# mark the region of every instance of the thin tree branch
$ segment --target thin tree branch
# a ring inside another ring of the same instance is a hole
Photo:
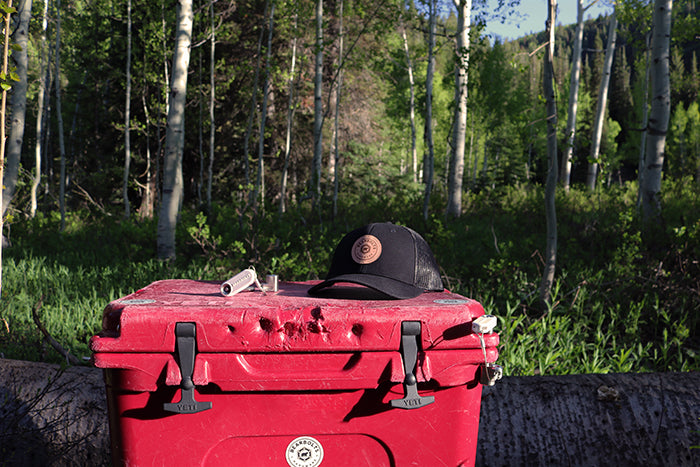
[[[48,343],[58,352],[72,365],[80,365],[81,363],[76,357],[71,354],[53,338],[41,322],[38,315],[38,310],[42,307],[43,301],[43,294],[32,310],[32,315],[34,323],[44,336]]]

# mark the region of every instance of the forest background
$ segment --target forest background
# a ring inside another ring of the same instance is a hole
[[[512,14],[510,2],[502,1],[494,12],[475,0],[470,22],[467,67],[456,67],[459,14],[455,4],[444,2],[289,1],[87,0],[22,2],[32,6],[23,30],[20,13],[13,16],[12,38],[27,51],[26,114],[19,140],[10,132],[19,114],[12,101],[23,89],[20,81],[10,91],[8,157],[3,190],[4,236],[0,350],[2,358],[80,362],[89,357],[88,339],[100,329],[103,305],[155,280],[180,277],[221,281],[252,264],[260,274],[275,273],[284,281],[324,278],[335,245],[346,231],[373,221],[394,221],[418,230],[432,247],[448,288],[478,300],[499,319],[501,361],[507,374],[698,370],[700,346],[700,78],[697,61],[700,29],[696,1],[674,1],[670,54],[671,109],[658,211],[651,220],[639,211],[639,167],[649,97],[647,37],[651,27],[651,2],[618,2],[617,36],[599,153],[591,156],[595,115],[611,18],[607,15],[585,21],[577,123],[569,187],[555,190],[558,232],[557,270],[548,300],[540,300],[540,279],[546,266],[545,186],[548,174],[546,97],[542,91],[545,32],[506,42],[484,35],[484,25]],[[175,47],[182,4],[192,5],[192,29],[182,129],[175,137],[182,169],[173,179],[181,185],[172,251],[164,260],[157,241],[167,167],[168,116],[174,99]],[[566,125],[575,25],[556,26],[553,68],[558,110],[556,131],[561,159],[567,144]],[[458,210],[447,211],[455,196],[451,163],[454,152],[455,80],[461,68],[468,72],[464,165]],[[13,175],[9,158],[19,142],[17,173]],[[589,165],[599,167],[592,186],[588,187]]]

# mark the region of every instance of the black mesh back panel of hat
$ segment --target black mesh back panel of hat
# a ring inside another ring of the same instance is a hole
[[[413,237],[416,250],[415,281],[414,285],[424,290],[433,291],[443,291],[443,284],[439,272],[439,268],[428,245],[422,237],[416,232],[411,229],[406,227]]]

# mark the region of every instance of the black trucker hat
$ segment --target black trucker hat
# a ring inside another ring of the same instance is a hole
[[[426,241],[417,233],[409,228],[388,223],[373,223],[350,232],[342,239],[336,248],[326,280],[314,286],[308,290],[309,295],[319,295],[321,291],[341,282],[360,284],[380,292],[392,298],[401,299],[413,298],[425,291],[443,291],[443,286],[437,263]]]

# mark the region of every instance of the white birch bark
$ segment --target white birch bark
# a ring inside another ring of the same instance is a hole
[[[143,187],[143,194],[140,208],[139,209],[139,216],[143,219],[148,218],[152,218],[154,209],[155,193],[155,177],[152,176],[151,162],[150,137],[150,117],[146,101],[145,94],[142,94],[142,104],[144,111],[145,120],[146,152],[146,168],[145,173],[146,177],[146,181]]]
[[[314,148],[312,164],[311,184],[310,189],[314,205],[320,202],[321,187],[321,173],[322,151],[323,144],[322,139],[323,115],[322,90],[323,68],[323,0],[317,0],[316,5],[316,41],[314,91],[314,124],[313,128]]]
[[[130,112],[131,90],[131,65],[132,19],[132,8],[131,0],[127,0],[127,46],[126,69],[125,73],[126,77],[125,104],[125,127],[124,131],[125,143],[125,156],[123,180],[124,215],[125,219],[130,217],[130,205],[128,195],[128,187],[131,158],[130,135]]]
[[[291,149],[291,139],[294,113],[295,87],[295,73],[297,42],[297,26],[298,16],[295,12],[294,21],[294,37],[292,41],[292,52],[289,77],[288,81],[289,97],[287,111],[287,124],[285,142],[284,163],[281,178],[279,213],[281,216],[286,210],[286,197],[288,173]]]
[[[275,1],[273,0],[270,10],[269,26],[266,56],[266,62],[265,77],[263,85],[263,97],[260,122],[258,154],[258,168],[254,192],[254,206],[258,206],[259,201],[261,209],[264,213],[264,161],[263,157],[264,149],[264,138],[266,122],[270,80],[270,67],[273,31],[275,5]]]
[[[617,18],[614,10],[610,20],[604,67],[599,90],[596,111],[596,116],[594,121],[593,138],[592,137],[587,178],[587,185],[590,190],[595,189],[598,167],[598,161],[607,101],[607,97],[616,41]]]
[[[58,127],[59,148],[60,156],[60,170],[59,193],[59,199],[61,223],[60,228],[62,232],[65,228],[65,200],[66,178],[66,159],[64,137],[63,122],[61,105],[60,68],[60,46],[61,18],[60,14],[61,6],[60,0],[57,0],[56,7],[56,28],[55,51],[55,73],[56,111]]]
[[[570,184],[571,167],[574,147],[578,105],[578,99],[582,60],[583,20],[585,11],[595,4],[597,0],[584,7],[583,0],[577,0],[577,24],[575,32],[574,48],[572,58],[568,112],[566,133],[567,143],[566,150],[562,157],[560,181],[565,190],[569,190]]]
[[[336,91],[334,125],[334,139],[333,144],[334,148],[333,161],[333,179],[334,183],[333,190],[333,218],[337,217],[337,207],[339,191],[339,150],[338,146],[339,142],[339,111],[341,99],[341,93],[343,73],[344,41],[343,22],[344,4],[343,0],[340,0],[339,11],[339,52],[338,73],[336,87]]]
[[[2,208],[2,216],[4,217],[15,193],[17,183],[25,126],[27,83],[27,54],[29,23],[31,16],[32,0],[19,0],[17,7],[17,11],[15,15],[16,28],[12,38],[13,42],[22,49],[13,52],[13,56],[19,81],[12,84],[12,94],[10,102],[10,131],[6,146],[6,164],[3,179]]]
[[[426,99],[425,122],[425,136],[426,148],[424,154],[424,178],[425,182],[423,212],[423,218],[427,221],[429,213],[429,207],[433,181],[434,157],[434,147],[432,129],[432,105],[433,79],[435,67],[435,59],[434,52],[435,46],[437,6],[435,0],[429,0],[429,14],[428,65],[426,79]]]
[[[212,195],[213,171],[213,167],[215,155],[214,151],[215,145],[215,60],[216,34],[214,8],[214,0],[210,0],[209,8],[211,32],[210,41],[210,85],[209,108],[210,125],[209,144],[209,157],[206,198],[207,196],[207,211],[211,213]]]
[[[543,75],[544,75],[543,89],[546,101],[547,141],[548,171],[546,182],[545,193],[546,234],[545,263],[540,289],[540,301],[544,304],[549,304],[551,299],[551,291],[554,280],[556,265],[557,243],[557,229],[555,195],[558,172],[557,137],[556,133],[557,123],[557,117],[556,100],[554,84],[554,56],[556,11],[557,7],[556,0],[549,0],[548,5],[547,35],[548,41],[545,54]]]
[[[672,0],[655,0],[653,15],[653,32],[651,48],[651,76],[652,87],[651,106],[647,128],[645,163],[641,189],[642,207],[643,217],[647,220],[657,217],[661,211],[659,196],[661,189],[662,170],[664,162],[666,136],[670,114],[670,79],[669,68]]]
[[[38,205],[37,200],[37,194],[41,180],[42,145],[44,129],[43,127],[44,119],[45,94],[46,90],[49,86],[49,68],[47,62],[47,40],[46,33],[48,25],[48,0],[45,0],[44,5],[42,19],[42,27],[40,51],[40,71],[39,88],[37,98],[36,132],[35,155],[35,170],[30,193],[30,216],[33,218],[36,214]]]
[[[402,20],[401,30],[405,55],[406,55],[407,70],[409,79],[410,97],[409,106],[411,133],[411,160],[413,179],[414,184],[418,181],[418,165],[417,152],[416,135],[415,112],[415,86],[414,81],[413,64],[410,55],[405,25],[404,25]]]
[[[250,182],[250,172],[249,149],[249,144],[256,113],[257,105],[257,99],[262,48],[262,43],[264,35],[264,28],[262,26],[258,40],[256,60],[256,65],[254,73],[254,80],[251,99],[251,104],[246,132],[244,136],[244,169],[246,190]],[[266,0],[264,11],[264,19],[267,15],[269,2]]]
[[[176,225],[183,193],[182,166],[182,157],[184,137],[184,126],[187,83],[187,72],[189,67],[191,39],[193,19],[192,6],[192,0],[179,0],[178,4],[176,44],[173,59],[172,75],[166,133],[163,175],[163,191],[159,215],[157,236],[158,254],[159,259],[174,259],[176,254],[175,247],[175,235]]]
[[[649,96],[649,87],[651,66],[650,65],[651,32],[646,34],[645,73],[642,123],[640,127],[644,129],[641,133],[639,158],[638,165],[638,186],[637,207],[640,208],[642,200],[642,191],[644,172],[644,165],[646,150],[646,141],[648,122],[649,104],[648,100]]]
[[[462,202],[462,193],[466,136],[467,112],[467,89],[469,58],[469,38],[471,15],[471,0],[453,0],[458,12],[457,28],[455,86],[455,100],[456,104],[453,134],[453,145],[448,176],[448,200],[446,212],[448,216],[457,217],[461,216]]]
[[[202,189],[204,182],[204,161],[205,157],[204,152],[204,102],[203,93],[200,92],[203,88],[203,48],[198,48],[199,52],[197,55],[198,62],[197,67],[197,76],[198,80],[196,88],[202,95],[198,100],[198,143],[199,175],[198,182],[196,183],[197,195],[197,201],[199,206],[203,206]],[[196,36],[197,32],[194,33]]]

